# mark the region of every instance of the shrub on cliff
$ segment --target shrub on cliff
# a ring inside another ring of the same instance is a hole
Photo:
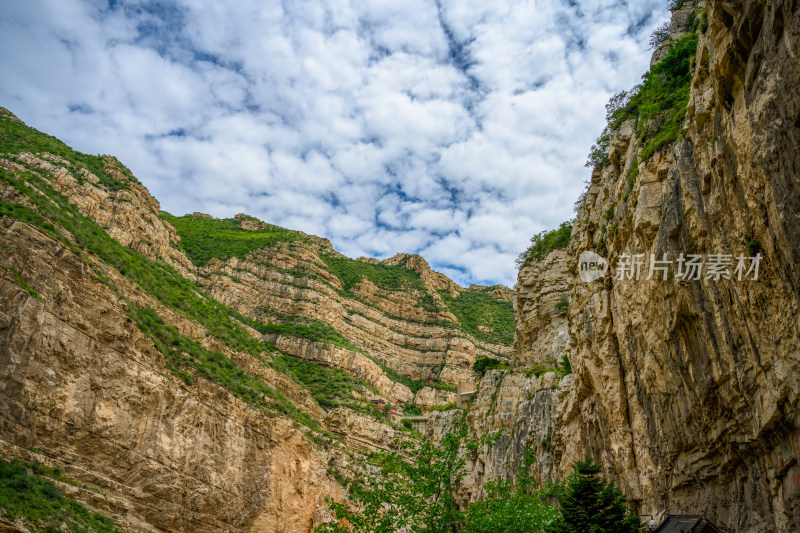
[[[507,365],[501,361],[497,359],[489,357],[481,357],[476,359],[475,363],[473,365],[473,370],[481,376],[488,370],[505,367],[507,368]]]
[[[699,39],[697,34],[688,34],[677,40],[670,48],[665,57],[643,76],[643,82],[629,91],[624,103],[612,112],[609,118],[609,129],[616,129],[626,120],[636,117],[639,140],[644,147],[641,157],[644,161],[659,149],[676,141],[679,137],[689,99],[694,60]]]
[[[552,250],[564,248],[569,245],[572,231],[572,221],[566,221],[560,224],[558,228],[553,230],[540,232],[531,238],[531,245],[517,258],[517,265],[521,267],[527,266],[533,261],[539,261],[545,258]]]

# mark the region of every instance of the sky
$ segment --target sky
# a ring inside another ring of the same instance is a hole
[[[611,95],[636,84],[649,65],[648,35],[669,16],[665,0],[373,0],[238,0],[232,3],[215,0],[4,0],[0,4],[0,103],[31,126],[62,139],[78,151],[117,155],[160,202],[163,209],[175,215],[200,211],[222,218],[244,212],[277,225],[329,238],[336,249],[349,256],[390,257],[399,252],[418,253],[460,284],[515,285],[516,257],[528,246],[531,236],[574,217],[573,206],[591,173],[584,165],[589,148],[605,125],[605,104]]]

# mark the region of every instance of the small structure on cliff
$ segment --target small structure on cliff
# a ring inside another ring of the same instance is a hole
[[[475,394],[476,390],[476,385],[471,382],[460,382],[457,389],[456,406],[460,409],[467,409],[469,400]]]
[[[413,430],[414,430],[420,433],[425,433],[427,429],[428,416],[414,416],[410,417],[405,418],[411,421]]]
[[[703,514],[697,515],[690,515],[681,514],[677,515],[668,515],[660,525],[652,531],[655,533],[728,533],[720,528],[707,519]]]

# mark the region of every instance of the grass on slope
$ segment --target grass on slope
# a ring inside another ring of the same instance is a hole
[[[301,323],[299,317],[291,317],[295,320],[289,323],[277,324],[267,324],[262,327],[264,333],[293,336],[317,342],[321,342],[331,344],[346,349],[354,351],[361,352],[355,345],[331,326],[318,320],[302,319],[305,323]]]
[[[387,291],[405,291],[414,292],[417,299],[416,304],[427,312],[436,312],[441,310],[433,296],[420,278],[418,273],[400,264],[396,265],[389,265],[382,263],[370,263],[330,254],[323,254],[321,257],[325,262],[331,272],[338,277],[342,285],[344,293],[352,297],[354,296],[353,289],[357,283],[363,279],[368,280],[380,289]]]
[[[123,246],[92,220],[84,216],[63,196],[51,188],[45,179],[32,172],[27,172],[19,178],[12,177],[10,173],[0,168],[0,181],[7,183],[25,195],[35,207],[35,210],[21,204],[0,202],[0,215],[7,215],[33,224],[68,243],[55,224],[70,234],[79,246],[116,268],[122,274],[138,284],[144,291],[165,305],[178,311],[203,325],[213,334],[233,349],[244,351],[256,355],[262,351],[261,344],[231,318],[232,310],[200,292],[195,285],[169,266],[146,258],[133,250]]]
[[[378,418],[382,418],[381,412],[370,403],[362,398],[357,397],[355,393],[365,393],[369,387],[363,380],[354,377],[341,370],[327,368],[316,364],[283,354],[273,359],[270,363],[271,367],[287,375],[300,385],[308,390],[316,402],[326,411],[336,407],[345,406],[350,408]]]
[[[513,344],[514,334],[514,317],[513,304],[507,301],[495,299],[486,293],[467,291],[461,292],[456,298],[452,298],[445,290],[439,293],[450,310],[458,319],[462,326],[464,331],[479,339],[491,342],[508,345]],[[492,331],[481,331],[480,327],[488,328]]]
[[[279,391],[267,385],[257,378],[240,369],[236,363],[219,352],[207,349],[197,342],[182,335],[174,328],[165,324],[162,318],[151,308],[140,309],[129,303],[129,312],[139,328],[154,344],[167,359],[170,369],[190,386],[194,377],[200,376],[221,386],[243,401],[267,414],[279,413],[284,414],[310,428],[316,430],[320,429],[316,421],[307,414],[296,407]]]
[[[381,289],[388,291],[395,291],[407,289],[425,291],[426,287],[422,282],[417,273],[406,267],[399,265],[389,265],[382,263],[374,264],[339,256],[326,254],[322,258],[331,270],[340,280],[345,291],[350,292],[360,280],[367,279]]]
[[[438,381],[428,384],[422,381],[413,380],[400,374],[363,351],[332,327],[322,322],[302,317],[283,314],[268,310],[269,314],[286,323],[278,324],[262,324],[260,330],[264,333],[271,333],[298,337],[318,342],[324,342],[360,353],[375,363],[392,380],[407,386],[414,393],[426,386],[447,390],[456,391],[455,387]]]
[[[7,462],[0,460],[0,516],[13,520],[19,519],[30,529],[34,531],[55,532],[59,531],[109,533],[121,532],[109,518],[97,513],[93,513],[80,504],[64,496],[62,492],[49,478],[76,484],[66,478],[57,471],[35,463],[31,464],[18,460]]]
[[[255,328],[261,325],[200,292],[191,281],[184,278],[170,266],[149,259],[122,245],[91,219],[82,215],[73,204],[51,187],[48,181],[35,172],[25,172],[18,177],[0,167],[0,180],[26,196],[33,206],[0,201],[0,214],[30,223],[57,238],[79,253],[83,249],[114,267],[158,301],[206,327],[209,332],[232,349],[258,356],[265,347],[237,322],[239,320]],[[262,393],[274,400],[279,411],[287,413],[296,421],[305,425],[311,424],[305,414],[291,408],[280,394],[238,369],[234,363],[220,354],[205,353],[190,340],[159,324],[160,317],[129,306],[128,310],[144,333],[149,335],[171,363],[171,367],[183,380],[190,376],[185,369],[190,368],[226,388],[235,395],[258,406],[256,393]],[[177,359],[173,347],[192,348],[186,353],[195,354],[191,360]],[[27,127],[19,132],[35,136],[39,133]],[[0,115],[0,124],[11,120]],[[77,243],[77,247],[68,239],[66,233]]]
[[[161,217],[175,227],[181,238],[178,247],[184,250],[192,262],[198,266],[204,266],[211,258],[228,259],[233,257],[244,258],[248,253],[261,248],[270,247],[281,242],[290,242],[303,239],[298,232],[271,225],[259,230],[246,230],[241,227],[239,221],[232,219],[212,219],[187,215],[176,217],[162,210]]]
[[[0,153],[15,154],[26,152],[37,153],[46,152],[63,157],[77,167],[86,169],[95,174],[106,189],[113,192],[118,190],[131,188],[126,182],[111,177],[104,169],[104,156],[83,154],[74,150],[58,139],[14,120],[0,111]],[[137,181],[128,169],[117,161],[108,159],[108,163],[113,164],[132,181]],[[75,177],[80,181],[84,179],[76,173]]]

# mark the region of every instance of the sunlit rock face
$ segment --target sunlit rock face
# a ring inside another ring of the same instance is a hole
[[[443,300],[480,292],[482,301],[498,302],[511,318],[510,290],[500,287],[461,287],[432,269],[422,257],[401,254],[383,262],[415,283],[398,283],[390,291],[362,278],[347,292],[321,255],[344,259],[327,240],[296,232],[299,237],[228,259],[213,258],[202,265],[193,264],[180,245],[181,236],[160,211],[160,205],[117,159],[107,156],[96,158],[95,174],[59,154],[0,152],[0,200],[26,214],[0,216],[0,442],[0,459],[37,461],[61,470],[79,485],[63,487],[71,498],[135,531],[245,531],[306,532],[330,516],[325,498],[344,499],[341,475],[363,475],[364,455],[394,448],[404,405],[415,405],[423,411],[455,401],[456,384],[473,381],[472,363],[479,357],[509,358],[512,342],[491,342],[497,332],[478,321],[475,335],[451,312]],[[250,351],[197,317],[188,301],[166,305],[162,292],[174,289],[145,276],[150,286],[136,281],[136,262],[113,266],[108,253],[122,255],[131,249],[158,266],[160,276],[182,278],[199,299],[210,297],[227,306],[228,327],[239,327],[259,349]],[[171,344],[185,350],[190,342],[225,359],[222,369],[194,372],[189,380],[177,373],[165,350],[131,320],[131,309],[149,309],[183,340]],[[269,364],[277,357],[287,357],[307,367],[339,372],[363,384],[354,394],[363,410],[324,404],[293,375]],[[248,389],[235,389],[244,374],[286,400],[295,413],[262,411],[247,401]],[[259,325],[289,323],[309,325],[318,337],[256,331]],[[239,214],[233,221],[246,233],[264,230],[268,224]],[[52,214],[84,222],[68,230],[48,222]],[[235,369],[238,373],[226,386],[215,373]],[[0,119],[21,122],[0,107]],[[212,216],[197,212],[190,218],[213,222]],[[363,409],[374,402],[387,407],[386,411]],[[91,242],[92,231],[108,234]],[[64,148],[65,157],[82,157]]]
[[[504,426],[511,440],[474,467],[464,499],[477,498],[487,475],[512,475],[526,445],[537,451],[539,475],[560,478],[570,471],[572,462],[589,454],[602,461],[607,475],[615,480],[642,514],[705,512],[716,524],[740,532],[791,532],[800,528],[800,421],[798,395],[800,388],[800,95],[796,85],[800,75],[800,12],[795,1],[710,2],[700,6],[686,2],[672,20],[673,39],[685,34],[687,21],[708,17],[695,54],[685,125],[678,141],[644,159],[639,134],[644,125],[628,119],[611,132],[607,163],[596,168],[575,220],[571,245],[520,271],[516,300],[515,371],[490,371],[483,379],[467,419],[474,433]],[[710,254],[731,255],[730,278],[701,275],[699,280],[676,281],[677,259],[680,253],[701,255],[708,263]],[[520,372],[552,359],[563,349],[569,356],[574,373],[532,394]],[[578,256],[588,250],[601,252],[611,266],[607,275],[589,284],[580,280]],[[642,279],[619,279],[625,255],[644,254]],[[737,257],[761,256],[758,278],[736,275]],[[657,269],[648,281],[650,256],[672,259],[667,281]],[[555,312],[555,303],[567,294],[569,314]],[[664,47],[656,52],[656,61],[667,55]],[[540,441],[550,431],[546,450]]]

